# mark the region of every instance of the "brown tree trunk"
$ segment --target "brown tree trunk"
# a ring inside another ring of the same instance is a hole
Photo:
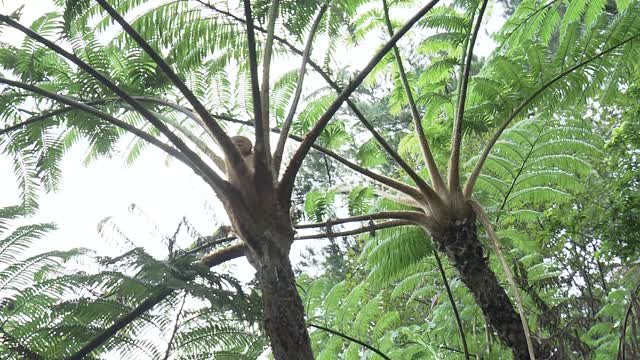
[[[238,197],[230,199],[235,201],[226,205],[234,230],[247,246],[245,253],[248,260],[255,269],[262,294],[263,310],[266,331],[269,336],[273,355],[276,360],[313,360],[314,358],[306,323],[303,303],[298,293],[294,275],[289,257],[290,248],[295,234],[289,214],[288,207],[276,203],[272,196],[276,191],[267,189],[263,192],[258,191],[257,201],[248,206]]]
[[[294,275],[288,255],[281,254],[277,251],[272,251],[268,257],[263,257],[256,269],[262,292],[264,318],[267,332],[270,338],[274,358],[280,360],[310,360],[314,359],[313,353],[305,321],[305,315],[303,303],[298,293]]]
[[[500,285],[496,276],[489,267],[488,260],[484,255],[483,247],[478,239],[474,215],[469,215],[461,220],[451,221],[442,232],[433,236],[440,250],[446,254],[451,264],[458,270],[460,278],[474,296],[475,301],[482,311],[488,324],[495,329],[501,341],[512,349],[514,359],[521,360],[529,360],[527,344],[521,321],[504,289]],[[540,349],[536,349],[537,356]]]

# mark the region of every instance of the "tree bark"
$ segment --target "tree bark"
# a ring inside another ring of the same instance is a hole
[[[305,321],[305,313],[303,304],[296,287],[295,278],[288,254],[280,254],[280,251],[271,251],[268,257],[263,257],[256,269],[262,292],[264,318],[266,329],[271,341],[271,345],[274,357],[279,360],[313,360],[314,358],[309,336]]]
[[[458,270],[460,278],[471,292],[477,304],[481,309],[487,322],[497,333],[502,342],[512,349],[514,359],[521,360],[529,360],[527,344],[521,321],[504,289],[500,285],[496,276],[488,264],[488,257],[484,257],[483,244],[478,240],[474,214],[470,214],[461,219],[450,221],[440,233],[432,235],[440,251],[444,252],[453,266]],[[539,346],[535,345],[536,356],[539,352]]]
[[[235,232],[246,246],[245,254],[249,262],[256,270],[256,274],[262,294],[263,312],[265,328],[270,340],[273,355],[276,360],[313,360],[314,358],[306,323],[304,306],[298,293],[294,275],[289,257],[290,250],[295,234],[289,214],[289,204],[281,205],[272,196],[277,192],[273,189],[264,188],[265,184],[256,184],[253,196],[242,197],[240,193],[232,194],[223,201]]]

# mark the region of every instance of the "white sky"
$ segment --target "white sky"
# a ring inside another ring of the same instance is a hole
[[[153,227],[144,218],[130,213],[128,209],[130,204],[135,203],[162,232],[171,235],[180,221],[184,216],[205,236],[215,229],[215,214],[223,212],[210,189],[189,169],[173,160],[169,166],[165,165],[166,156],[150,147],[146,149],[140,159],[131,167],[125,167],[123,158],[100,159],[85,167],[82,163],[86,148],[77,145],[66,157],[62,167],[63,176],[59,192],[43,195],[40,199],[40,209],[37,214],[25,222],[54,222],[60,228],[46,237],[37,250],[66,249],[80,246],[94,249],[101,255],[116,255],[125,250],[124,244],[106,241],[97,234],[97,225],[104,218],[112,216],[117,224],[123,227],[136,244],[144,246],[155,256],[161,258],[167,254],[157,233],[152,233]],[[46,12],[54,9],[51,0],[0,0],[0,13],[9,14],[22,4],[26,4],[20,23],[27,25]],[[0,154],[0,206],[14,205],[18,202],[17,189],[12,173],[12,161]],[[368,60],[370,56],[354,56],[354,49],[342,49],[346,54],[339,59],[347,59],[353,69],[360,69]],[[246,280],[251,278],[253,270],[245,260],[235,261],[235,273]],[[18,44],[22,38],[20,33],[3,27],[0,40]],[[357,54],[372,54],[379,43],[379,39],[370,39],[357,49]],[[494,46],[484,31],[480,36],[480,42],[490,46],[476,47],[479,55],[486,56]],[[486,23],[490,31],[494,31],[503,23],[498,16],[494,16]],[[415,9],[398,9],[397,17],[408,17]],[[306,243],[297,246],[293,252],[294,262],[299,251],[310,244]],[[300,59],[294,58],[285,68],[297,68]]]

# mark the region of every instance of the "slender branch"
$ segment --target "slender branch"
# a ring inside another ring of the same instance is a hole
[[[92,353],[97,348],[105,343],[122,329],[151,309],[161,302],[175,291],[171,289],[161,289],[158,290],[139,305],[119,319],[110,326],[95,337],[72,355],[66,358],[65,360],[81,360]]]
[[[187,251],[181,254],[180,255],[177,259],[187,256],[192,255],[209,248],[232,241],[237,239],[237,236],[229,236],[220,239],[216,239],[211,241],[209,241],[201,245]]]
[[[264,47],[263,56],[263,67],[262,86],[260,95],[262,110],[262,133],[264,137],[265,153],[267,158],[266,165],[272,167],[270,144],[270,134],[269,130],[270,120],[270,67],[272,58],[274,38],[275,27],[280,1],[278,0],[272,0],[270,5],[268,14],[267,35]],[[269,172],[273,173],[273,169],[271,167]]]
[[[515,281],[514,276],[499,245],[498,238],[489,219],[482,208],[480,204],[472,200],[468,201],[481,223],[484,226],[490,240],[498,257],[500,263],[506,275],[517,304],[520,318],[526,341],[530,359],[532,360],[536,360],[535,353],[532,341],[527,319],[524,306],[519,289]]]
[[[289,198],[293,188],[295,179],[305,157],[312,145],[322,132],[333,116],[345,101],[350,96],[385,55],[397,42],[401,38],[408,32],[415,23],[427,13],[437,4],[439,0],[432,0],[421,9],[389,40],[373,57],[367,65],[349,84],[329,107],[314,127],[305,137],[292,159],[283,176],[279,189],[281,198]],[[425,194],[425,195],[438,197],[429,186],[418,176],[414,181]]]
[[[180,328],[180,318],[182,314],[186,301],[188,293],[186,291],[183,296],[174,321],[175,323],[169,341],[167,342],[167,346],[163,360],[168,360],[173,348],[173,342]]]
[[[308,326],[316,328],[330,333],[360,345],[367,349],[372,351],[381,357],[386,360],[392,360],[390,358],[379,350],[368,344],[362,341],[342,333],[332,329],[319,325],[314,324],[309,322]]]
[[[65,50],[56,44],[5,15],[0,15],[0,21],[22,32],[29,37],[42,44],[75,64],[105,86],[115,93],[135,109],[164,135],[166,136],[173,145],[199,169],[199,173],[203,174],[210,179],[209,183],[217,193],[221,193],[228,188],[229,184],[225,181],[217,174],[192,150],[175,134],[161,121],[150,112],[146,107],[136,100],[124,90],[81,59],[75,55]]]
[[[97,348],[107,342],[111,337],[115,336],[118,332],[174,293],[173,289],[159,288],[154,293],[144,301],[129,312],[117,320],[110,326],[96,336],[79,350],[64,360],[82,360]],[[244,245],[236,245],[205,256],[200,260],[206,267],[213,267],[221,264],[227,261],[244,256]]]
[[[0,78],[0,83],[20,88],[40,95],[69,106],[69,108],[58,109],[41,115],[36,116],[23,122],[4,129],[0,130],[0,135],[10,132],[60,114],[70,110],[75,109],[87,112],[120,128],[137,136],[162,150],[182,162],[203,178],[205,182],[214,187],[215,185],[209,177],[203,174],[197,166],[191,162],[191,160],[182,153],[176,149],[145,132],[131,125],[93,107],[62,95],[57,94],[29,84],[3,78]]]
[[[160,114],[154,113],[154,115],[167,121],[179,131],[182,133],[221,168],[222,160],[200,139],[183,126],[170,119],[161,116]],[[23,122],[16,124],[0,130],[0,135],[13,131],[18,129],[65,113],[70,111],[77,110],[75,107],[70,106],[49,111],[45,113],[31,117]],[[203,126],[202,120],[191,110],[169,101],[163,99],[140,96],[131,96],[136,100],[142,102],[147,102],[168,107],[182,113],[199,124],[206,131],[210,133],[205,125]],[[110,97],[106,98],[90,101],[83,104],[90,106],[101,105],[109,102],[122,101],[120,97]],[[219,115],[223,121],[226,117]],[[212,135],[212,138],[215,142],[215,138]]]
[[[382,212],[371,214],[355,216],[345,218],[333,219],[326,222],[307,224],[300,224],[293,227],[296,229],[306,229],[324,227],[341,224],[371,220],[396,219],[411,221],[417,224],[424,224],[426,216],[422,213],[413,211],[391,211],[387,212]]]
[[[464,195],[467,199],[472,195],[475,184],[487,158],[493,147],[504,131],[521,111],[525,109],[535,98],[556,82],[572,72],[597,59],[632,41],[640,36],[640,34],[637,34],[587,59],[560,73],[553,78],[549,80],[528,97],[517,107],[512,111],[504,123],[498,129],[494,134],[485,147],[480,157],[466,183],[464,187]]]
[[[246,22],[246,26],[251,84],[251,90],[253,106],[255,137],[254,151],[255,157],[255,175],[256,179],[271,179],[271,171],[267,153],[268,146],[268,134],[264,128],[269,126],[269,120],[264,118],[264,114],[262,111],[262,104],[258,74],[258,67],[256,43],[252,13],[250,0],[243,0]],[[267,88],[269,84],[264,84]]]
[[[195,95],[164,60],[149,44],[144,38],[143,39],[124,18],[104,0],[96,0],[105,11],[117,22],[118,22],[128,35],[132,37],[137,44],[147,53],[161,70],[169,79],[181,92],[207,126],[222,149],[228,161],[232,168],[238,175],[240,179],[245,179],[248,173],[248,169],[241,155],[225,132],[215,121],[204,106]],[[139,112],[139,109],[134,106]]]
[[[206,266],[210,268],[221,264],[231,260],[245,256],[246,245],[242,243],[242,244],[233,245],[226,248],[209,254],[204,256],[200,261]]]
[[[435,191],[442,194],[446,191],[446,187],[439,171],[431,150],[422,123],[422,118],[419,113],[415,99],[405,71],[400,52],[397,46],[393,46],[393,51],[402,85],[405,92],[416,131],[417,136],[421,145],[421,149],[428,172]],[[389,14],[389,8],[387,0],[382,0],[385,22],[389,35],[393,37],[393,30]]]
[[[158,117],[163,119],[172,126],[178,131],[182,134],[192,143],[204,154],[211,160],[215,163],[219,170],[224,172],[225,170],[224,160],[217,155],[203,140],[195,134],[189,129],[183,125],[178,121],[162,115],[158,115]]]
[[[461,194],[459,164],[460,166],[460,155],[462,139],[464,114],[470,73],[473,57],[473,51],[487,5],[488,0],[484,0],[481,6],[476,22],[475,26],[468,44],[466,59],[464,65],[463,75],[461,81],[458,103],[451,142],[451,153],[449,163],[449,173],[448,177],[449,183],[449,190],[456,194]]]
[[[332,151],[319,145],[313,144],[312,148],[330,157],[351,169],[352,170],[393,189],[412,197],[414,199],[419,202],[423,202],[424,197],[420,191],[414,187],[377,173],[358,165],[352,162]],[[254,124],[249,121],[245,121],[225,116],[214,115],[222,120],[243,125],[251,126]],[[289,134],[288,137],[298,142],[302,142],[303,138],[296,135]],[[275,133],[281,133],[281,130],[277,128],[271,128],[271,131]]]
[[[273,159],[274,174],[277,176],[279,172],[282,158],[286,142],[296,111],[302,92],[304,80],[306,72],[306,66],[309,61],[314,37],[319,27],[322,18],[328,7],[326,3],[321,6],[320,10],[315,19],[307,38],[305,47],[302,56],[302,61],[299,72],[296,88],[288,114],[283,124],[276,148],[274,152]]]
[[[618,351],[616,358],[618,360],[626,360],[626,332],[629,320],[632,314],[633,310],[633,303],[635,302],[639,292],[640,292],[640,284],[638,284],[634,291],[631,293],[631,297],[626,310],[625,309],[625,314],[623,323],[621,327],[621,333],[619,339]]]
[[[297,237],[293,240],[301,240],[324,239],[333,237],[346,236],[350,236],[378,230],[401,226],[417,225],[414,221],[402,220],[392,220],[367,226],[351,230],[344,231],[338,232],[330,232],[307,235]],[[424,226],[426,227],[424,223],[421,223],[420,226]]]
[[[400,194],[390,193],[383,189],[375,189],[374,191],[376,195],[400,204],[415,208],[419,208],[425,210],[421,204],[411,197],[404,196],[404,194]]]
[[[460,337],[463,347],[465,358],[466,360],[470,360],[470,356],[465,335],[464,330],[456,303],[447,278],[445,270],[443,266],[440,258],[436,250],[434,250],[433,253],[441,276],[447,293],[448,298],[453,310]]]

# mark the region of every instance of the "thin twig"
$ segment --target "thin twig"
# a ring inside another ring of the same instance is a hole
[[[402,220],[393,220],[366,226],[355,229],[338,232],[330,232],[299,236],[293,239],[296,240],[308,240],[325,239],[334,237],[345,236],[349,236],[356,235],[373,231],[395,227],[417,225],[414,221]],[[424,224],[420,224],[420,226],[424,226]]]
[[[180,306],[178,307],[176,316],[174,322],[174,326],[169,340],[167,343],[167,347],[165,353],[164,360],[168,360],[173,348],[173,342],[180,328],[180,318],[182,314],[186,301],[188,293],[186,291],[182,298]]]

